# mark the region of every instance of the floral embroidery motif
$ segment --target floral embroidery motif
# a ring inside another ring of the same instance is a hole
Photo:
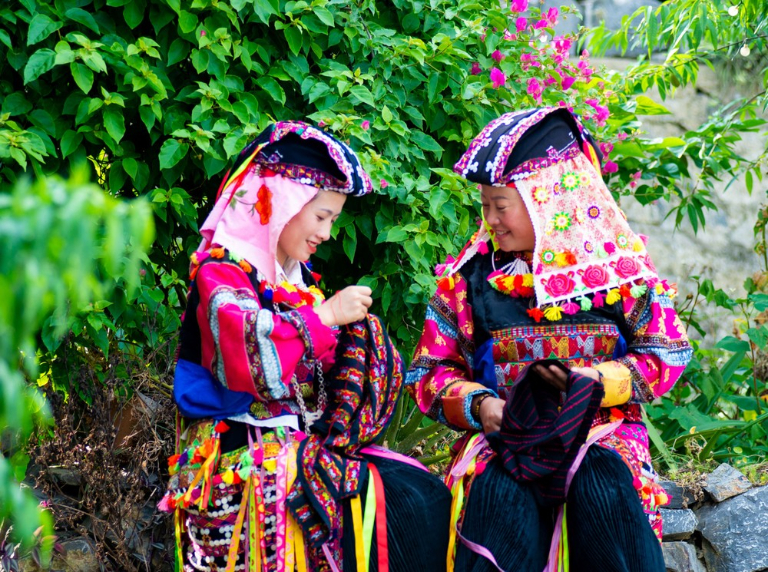
[[[576,189],[579,185],[579,177],[576,173],[570,172],[566,172],[562,177],[560,182],[563,188],[568,191],[572,191]]]
[[[589,241],[585,241],[583,245],[584,251],[588,253],[592,253],[594,252],[594,248],[593,244]]]
[[[627,237],[623,234],[618,234],[616,238],[616,242],[620,249],[626,249],[629,245],[629,241]]]
[[[575,282],[572,280],[573,272],[569,272],[568,274],[556,274],[552,276],[544,282],[544,286],[547,293],[554,297],[566,295],[572,292],[575,286]]]
[[[556,254],[551,250],[544,250],[541,255],[541,259],[544,264],[552,264],[555,262]]]
[[[600,215],[600,208],[594,205],[588,208],[587,212],[588,216],[592,219],[597,219]]]
[[[550,198],[550,191],[546,187],[540,186],[535,189],[533,193],[533,197],[536,202],[540,204],[546,203]]]
[[[576,207],[575,211],[574,212],[574,220],[579,224],[583,223],[585,219],[585,215],[584,210],[580,207]]]
[[[559,212],[554,215],[553,222],[554,228],[559,231],[564,231],[569,229],[571,225],[571,218],[569,214],[564,212]]]
[[[267,225],[272,215],[272,193],[266,185],[262,185],[257,194],[257,201],[254,206],[255,211],[259,214],[260,225]]]

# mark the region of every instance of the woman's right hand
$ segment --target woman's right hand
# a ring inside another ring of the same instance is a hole
[[[339,291],[314,310],[326,326],[340,326],[359,321],[365,318],[372,303],[372,290],[366,286],[351,285]]]
[[[493,397],[488,397],[481,402],[480,407],[479,414],[484,433],[487,434],[501,430],[501,426],[505,401],[501,399]]]

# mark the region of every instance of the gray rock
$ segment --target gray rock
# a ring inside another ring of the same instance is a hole
[[[51,466],[47,468],[48,474],[59,483],[71,486],[80,486],[82,483],[82,477],[80,471],[75,469],[59,466]]]
[[[663,542],[662,547],[667,572],[706,572],[704,567],[697,557],[696,550],[693,545],[683,542]]]
[[[663,541],[683,540],[690,538],[696,529],[698,521],[696,516],[692,510],[688,509],[672,510],[660,509],[663,520]]]
[[[711,572],[752,572],[768,568],[768,544],[764,541],[768,534],[768,487],[759,487],[715,505],[704,506],[697,511],[699,522],[697,527],[704,539],[703,548],[707,569]]]
[[[661,480],[660,483],[670,497],[670,503],[664,508],[669,509],[677,509],[688,508],[695,502],[695,498],[692,492],[689,488],[681,486],[673,481]]]
[[[739,471],[729,465],[724,463],[707,476],[707,483],[704,488],[716,502],[720,502],[749,490],[752,486],[748,479]]]

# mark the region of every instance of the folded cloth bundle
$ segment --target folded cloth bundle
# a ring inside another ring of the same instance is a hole
[[[540,502],[547,507],[565,502],[565,486],[567,474],[580,448],[585,442],[604,393],[602,385],[599,381],[573,372],[557,360],[539,360],[523,369],[508,393],[500,431],[487,436],[490,445],[501,457],[505,467],[516,481],[522,483],[532,483]],[[535,368],[536,364],[546,366],[555,365],[568,374],[564,393],[559,391],[539,376]]]

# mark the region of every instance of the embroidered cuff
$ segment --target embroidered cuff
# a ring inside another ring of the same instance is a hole
[[[631,398],[632,392],[632,381],[630,371],[628,367],[615,361],[609,361],[595,365],[593,368],[600,372],[605,394],[600,407],[611,407],[626,403]]]
[[[310,360],[318,359],[322,360],[330,353],[332,354],[335,349],[337,341],[334,331],[331,327],[324,325],[313,309],[307,306],[304,306],[294,310],[280,314],[280,317],[293,325],[297,330],[305,345],[306,358]]]
[[[482,425],[474,419],[471,414],[471,406],[473,397],[486,393],[496,397],[496,393],[482,385],[478,383],[470,382],[464,382],[457,388],[455,383],[442,398],[443,410],[446,420],[450,426],[465,430],[469,429],[482,430]]]

